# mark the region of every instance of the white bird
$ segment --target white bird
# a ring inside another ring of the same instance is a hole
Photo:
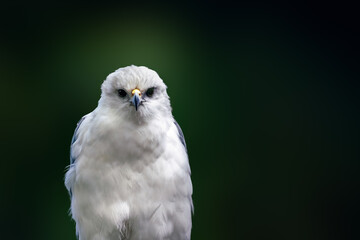
[[[117,70],[109,75],[101,86],[102,93],[96,109],[82,118],[77,125],[71,144],[70,165],[65,177],[65,184],[71,196],[71,214],[76,223],[76,232],[80,240],[168,239],[190,239],[192,224],[191,216],[193,211],[192,196],[192,184],[190,176],[190,169],[184,137],[182,131],[172,115],[169,97],[166,91],[166,86],[156,72],[145,67],[129,66]]]

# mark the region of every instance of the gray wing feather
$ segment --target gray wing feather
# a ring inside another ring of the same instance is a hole
[[[184,147],[187,153],[187,148],[183,132],[182,131],[182,130],[179,125],[176,121],[175,119],[174,122],[174,123],[177,128],[178,132],[179,138]]]
[[[70,150],[70,165],[74,164],[76,160],[77,159],[73,157],[71,151],[72,153],[71,149],[73,144],[77,139],[77,132],[81,124],[85,118],[85,116],[83,117],[78,121],[77,126],[75,130],[71,141]]]
[[[78,120],[77,126],[75,130],[71,141],[70,150],[70,166],[69,166],[70,168],[73,167],[74,162],[75,164],[76,159],[72,154],[72,147],[73,143],[77,140],[77,132],[81,124],[85,118],[87,116],[82,117],[79,121]],[[72,199],[72,191],[70,187],[69,192],[69,194]]]

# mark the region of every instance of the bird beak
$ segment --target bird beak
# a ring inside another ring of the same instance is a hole
[[[131,102],[134,106],[136,110],[136,112],[141,102],[141,93],[139,89],[135,88],[131,93],[132,93]]]

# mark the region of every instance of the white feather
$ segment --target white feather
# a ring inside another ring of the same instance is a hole
[[[145,67],[130,66],[118,70],[107,77],[102,86],[102,95],[97,108],[86,116],[77,131],[77,138],[72,147],[71,154],[76,160],[66,174],[65,183],[67,188],[72,191],[71,212],[73,218],[76,222],[77,233],[80,240],[129,239],[190,239],[192,203],[192,185],[190,177],[190,170],[186,150],[179,138],[179,133],[173,118],[165,84],[155,72]],[[118,89],[125,89],[129,94],[134,87],[144,91],[151,87],[157,87],[154,96],[148,99],[139,107],[138,111],[125,99],[121,99],[117,94]]]

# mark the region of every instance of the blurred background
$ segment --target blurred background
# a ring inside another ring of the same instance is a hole
[[[235,4],[224,1],[202,3],[198,2],[103,2],[93,1],[68,3],[31,1],[30,2],[1,3],[0,73],[1,85],[1,127],[0,222],[2,239],[76,239],[74,223],[68,215],[70,200],[63,183],[65,168],[69,163],[69,145],[77,121],[96,107],[100,94],[100,86],[107,75],[118,68],[133,64],[147,66],[157,71],[167,85],[175,117],[183,129],[187,142],[193,180],[195,213],[193,217],[192,239],[359,239],[359,164],[359,33],[357,8],[349,3],[311,2],[306,3],[242,2]]]

